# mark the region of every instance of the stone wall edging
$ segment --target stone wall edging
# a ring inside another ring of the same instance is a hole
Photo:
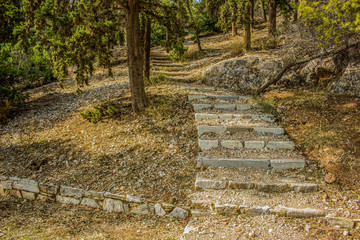
[[[58,202],[64,204],[82,205],[93,208],[103,210],[110,213],[112,212],[141,214],[162,216],[179,217],[188,217],[190,212],[190,207],[164,203],[151,201],[148,199],[130,195],[124,195],[108,192],[85,190],[80,188],[39,182],[33,180],[15,177],[0,176],[0,195],[6,196],[11,195],[20,198],[31,200],[39,200],[53,202]]]

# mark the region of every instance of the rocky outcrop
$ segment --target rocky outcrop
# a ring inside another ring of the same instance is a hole
[[[329,86],[330,93],[331,92],[335,94],[348,95],[356,96],[360,97],[360,62],[352,62],[348,64],[348,65],[345,69],[342,75],[336,80],[332,82]]]
[[[253,90],[258,88],[264,83],[274,76],[280,69],[281,65],[278,61],[271,60],[260,56],[250,55],[245,56],[222,61],[207,68],[203,73],[203,77],[206,84],[219,87],[225,87],[234,90]]]

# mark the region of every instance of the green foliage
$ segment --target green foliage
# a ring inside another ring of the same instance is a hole
[[[172,61],[178,61],[183,60],[183,56],[184,54],[188,49],[188,47],[184,47],[183,43],[185,42],[185,38],[183,37],[177,39],[171,43],[171,50],[169,56]]]
[[[213,32],[219,32],[220,30],[218,26],[217,27],[218,18],[217,16],[213,17],[209,13],[206,8],[206,4],[205,0],[202,0],[198,2],[194,2],[194,13],[196,17],[196,21],[198,22],[199,34],[201,34]]]
[[[102,119],[106,117],[111,117],[115,115],[120,112],[120,104],[113,102],[109,102],[105,103],[99,104],[93,106],[95,110],[87,110],[83,112],[80,112],[80,114],[84,119],[88,120],[88,121],[96,124],[98,122]]]
[[[22,93],[24,89],[30,88],[48,83],[56,80],[53,75],[52,71],[50,58],[47,52],[40,49],[38,44],[30,48],[27,54],[25,54],[13,47],[11,43],[2,43],[0,46],[0,102],[2,107],[0,110],[0,118],[3,120],[9,115],[11,108],[23,103],[28,96]]]
[[[299,12],[301,15],[303,20],[308,27],[316,30],[319,34],[319,39],[324,46],[330,44],[350,41],[354,37],[358,37],[360,32],[360,2],[357,0],[322,0],[318,1],[310,0],[301,1],[299,8]]]
[[[0,120],[1,122],[5,121],[10,113],[12,106],[16,106],[24,101],[26,97],[26,95],[21,94],[21,90],[17,87],[16,88],[16,83],[20,82],[21,73],[16,67],[15,61],[11,53],[11,44],[9,43],[7,44],[1,44],[0,47]]]
[[[21,5],[21,0],[1,0],[0,3],[0,43],[11,42],[15,42],[16,40],[16,36],[12,34],[16,26],[20,24],[23,20],[23,13],[20,7]]]
[[[161,25],[157,22],[153,22],[151,28],[152,26],[151,35],[151,45],[163,45],[166,38],[166,28],[162,25]]]
[[[87,83],[92,74],[95,59],[100,67],[110,68],[110,60],[112,48],[117,42],[116,37],[120,27],[120,19],[117,13],[115,4],[110,1],[90,0],[68,1],[57,1],[45,0],[40,2],[36,1],[24,0],[23,2],[25,11],[26,24],[22,25],[18,30],[32,34],[40,38],[43,46],[47,49],[51,51],[54,62],[54,73],[60,82],[68,75],[68,66],[74,66],[75,80],[76,84],[80,87]],[[21,44],[26,47],[28,43],[22,39]]]

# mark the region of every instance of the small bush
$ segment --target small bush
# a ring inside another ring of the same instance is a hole
[[[5,121],[10,113],[13,106],[16,106],[23,102],[26,99],[27,95],[22,94],[20,88],[16,86],[21,80],[22,75],[22,71],[16,67],[17,65],[13,55],[11,53],[12,48],[11,44],[0,44],[0,107],[1,105],[0,112],[0,120],[1,122]]]
[[[183,37],[179,38],[178,37],[177,41],[171,43],[170,51],[169,56],[172,61],[178,61],[183,60],[183,56],[184,54],[188,49],[188,47],[184,47],[183,43],[185,42],[185,38]]]
[[[95,110],[87,110],[83,112],[80,112],[80,114],[84,119],[88,120],[88,121],[96,124],[98,122],[102,119],[106,117],[111,117],[115,115],[120,112],[120,104],[112,102],[108,102],[106,103],[95,105],[93,106]]]
[[[164,45],[164,42],[166,38],[166,28],[155,21],[151,26],[151,45],[155,46],[160,45]]]
[[[28,96],[22,92],[26,89],[36,87],[55,81],[56,79],[53,74],[50,56],[46,51],[42,51],[39,45],[35,45],[29,49],[28,53],[23,53],[19,50],[13,47],[11,43],[2,43],[0,46],[0,105],[2,106],[0,110],[0,121],[4,121],[8,116],[13,108],[23,103]]]

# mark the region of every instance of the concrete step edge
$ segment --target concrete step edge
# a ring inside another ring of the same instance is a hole
[[[284,135],[285,131],[284,128],[276,127],[264,127],[260,126],[242,127],[241,126],[237,127],[216,126],[206,125],[198,125],[197,128],[198,132],[198,136],[200,136],[205,133],[215,133],[215,134],[228,132],[232,132],[232,133],[244,131],[254,132],[260,134],[269,134],[280,135]]]
[[[231,167],[249,168],[248,167],[265,169],[282,170],[292,169],[299,168],[305,168],[305,160],[301,159],[252,159],[230,158],[208,158],[199,156],[197,165],[198,167],[205,166]]]
[[[273,193],[279,193],[292,192],[305,193],[316,192],[320,190],[320,188],[317,184],[311,183],[303,183],[279,182],[274,183],[254,182],[249,182],[226,180],[220,180],[201,178],[197,177],[195,181],[195,189],[212,190],[221,190],[225,189],[240,190],[248,190],[252,189],[260,192]]]
[[[237,140],[231,140],[211,139],[213,140],[198,139],[198,143],[201,150],[203,151],[208,150],[212,148],[217,148],[217,147],[229,149],[260,149],[267,148],[273,150],[281,149],[294,150],[295,148],[295,143],[291,141],[276,141],[270,140],[266,141],[260,140],[247,140],[243,141]]]

